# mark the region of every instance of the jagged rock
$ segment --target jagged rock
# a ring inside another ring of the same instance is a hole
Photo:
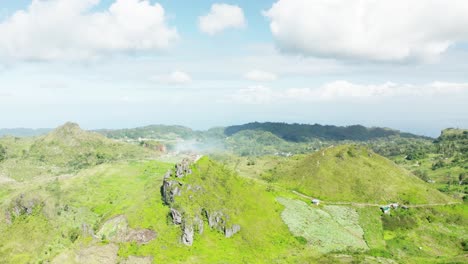
[[[224,229],[226,222],[225,217],[223,213],[219,211],[216,211],[210,214],[209,212],[205,210],[206,216],[208,220],[208,223],[210,227],[221,231],[224,231]]]
[[[22,194],[11,203],[9,212],[10,216],[10,221],[11,219],[11,214],[12,214],[16,217],[23,215],[29,215],[33,213],[35,207],[41,203],[36,199],[26,200],[23,194]]]
[[[238,233],[241,229],[240,225],[235,224],[230,228],[225,228],[225,237],[228,238],[232,237],[234,234]]]
[[[177,225],[182,224],[182,214],[178,211],[175,209],[171,208],[170,211],[171,209],[171,214],[173,221],[173,223]]]
[[[194,230],[193,225],[185,224],[184,225],[182,237],[182,243],[186,245],[190,246],[193,244],[194,236]]]
[[[187,159],[183,159],[182,162],[175,165],[175,176],[178,178],[183,178],[183,177],[192,173],[192,171],[190,167],[190,161]]]
[[[182,183],[181,183],[177,181],[165,179],[163,183],[162,190],[162,194],[164,202],[168,205],[172,204],[174,201],[174,197],[176,196],[180,196],[181,194],[181,189]]]

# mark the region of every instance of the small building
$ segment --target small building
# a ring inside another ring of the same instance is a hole
[[[319,206],[318,205],[320,204],[320,200],[318,199],[312,199],[312,204]]]

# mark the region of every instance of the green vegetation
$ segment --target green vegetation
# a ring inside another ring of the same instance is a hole
[[[153,136],[146,137],[152,128],[141,130],[141,135],[125,130],[113,135],[119,142],[96,133],[83,131],[77,125],[69,123],[45,135],[32,138],[2,137],[0,141],[0,263],[124,263],[128,260],[158,263],[465,263],[468,246],[468,211],[462,198],[466,189],[466,133],[462,130],[446,129],[436,141],[390,132],[357,128],[330,128],[326,133],[338,137],[342,131],[353,131],[354,139],[360,133],[369,137],[381,134],[386,135],[354,144],[329,146],[352,141],[344,140],[303,139],[308,126],[296,125],[305,131],[291,132],[300,142],[287,141],[275,131],[246,129],[225,137],[223,127],[203,132],[192,131],[179,127],[156,127]],[[165,204],[164,177],[169,170],[174,171],[174,162],[191,155],[163,154],[163,148],[191,142],[196,146],[206,145],[210,138],[224,146],[188,167],[193,171],[181,178],[172,175],[169,180],[178,182],[181,192],[175,195],[173,203]],[[196,228],[192,247],[181,244],[183,225],[174,224],[171,207],[182,212],[185,223],[194,223],[197,215],[205,228],[201,234]],[[207,212],[222,212],[223,228],[209,228]],[[381,212],[378,205],[399,202],[410,208],[392,209],[389,215]],[[227,238],[224,228],[239,225],[240,231]],[[311,205],[310,197],[321,199],[321,206]],[[392,159],[381,157],[376,151]]]
[[[345,145],[325,149],[304,157],[299,156],[281,163],[275,168],[267,172],[262,176],[265,180],[282,185],[292,190],[296,190],[307,195],[319,198],[325,201],[330,201],[372,203],[381,203],[400,202],[406,204],[435,203],[443,203],[451,200],[410,173],[400,168],[391,161],[374,153],[363,147],[351,145]]]
[[[341,206],[327,206],[320,208],[314,208],[301,201],[282,198],[278,198],[278,201],[286,207],[282,214],[283,219],[293,234],[297,237],[305,238],[312,246],[321,252],[341,251],[345,250],[352,251],[362,251],[368,249],[367,245],[363,238],[363,231],[358,222],[359,216],[355,210],[349,207]]]
[[[355,125],[346,127],[330,126],[324,126],[317,124],[312,125],[302,124],[270,123],[272,122],[262,123],[256,122],[237,126],[226,127],[225,134],[229,136],[245,130],[257,130],[269,132],[287,141],[298,142],[306,142],[313,139],[342,141],[343,140],[351,140],[362,141],[398,135],[407,138],[422,138],[422,137],[407,133],[402,133],[398,131],[385,128],[368,128],[359,125]]]
[[[38,178],[73,173],[85,168],[105,163],[131,159],[143,159],[157,156],[158,152],[149,149],[122,143],[108,139],[98,134],[84,131],[79,128],[77,124],[68,123],[56,129],[46,135],[36,138],[20,138],[6,137],[0,139],[0,143],[5,146],[6,152],[6,159],[0,165],[0,174],[19,181],[22,181],[33,178]]]

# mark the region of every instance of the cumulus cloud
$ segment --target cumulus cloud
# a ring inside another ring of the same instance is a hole
[[[242,28],[246,26],[246,20],[243,11],[240,7],[234,5],[224,4],[213,4],[210,11],[207,15],[199,17],[199,28],[202,32],[210,35],[214,35],[223,31],[230,28]]]
[[[418,60],[429,61],[435,59],[453,45],[459,42],[466,42],[468,38],[468,1],[464,0],[386,0],[380,1],[366,0],[279,0],[268,10],[263,13],[270,21],[270,29],[279,47],[282,51],[314,56],[335,57],[349,59],[359,59],[377,61],[398,61]]]
[[[229,97],[236,102],[252,104],[260,104],[276,102],[303,102],[326,101],[359,100],[398,97],[437,96],[449,95],[468,94],[468,83],[460,83],[434,82],[422,85],[406,84],[400,84],[389,82],[381,84],[356,84],[346,81],[334,81],[323,85],[317,88],[291,88],[283,90],[275,90],[267,87],[257,86],[241,89]]]
[[[158,3],[152,4],[146,0],[116,0],[107,10],[101,11],[92,10],[99,4],[100,0],[33,0],[27,9],[19,11],[0,22],[0,58],[8,58],[32,60],[84,59],[95,58],[105,54],[120,52],[151,51],[158,51],[169,47],[178,37],[177,30],[167,25],[164,8]]]
[[[175,71],[167,75],[161,75],[151,76],[150,80],[161,83],[175,85],[184,85],[190,83],[192,80],[191,76],[187,73],[182,71]]]
[[[244,75],[244,79],[245,78],[252,81],[263,82],[268,82],[275,81],[277,78],[277,76],[273,73],[263,71],[259,70],[253,70],[248,72]]]

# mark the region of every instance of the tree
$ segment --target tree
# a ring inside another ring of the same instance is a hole
[[[3,145],[0,144],[0,162],[4,161],[5,160],[7,156],[6,149]]]

